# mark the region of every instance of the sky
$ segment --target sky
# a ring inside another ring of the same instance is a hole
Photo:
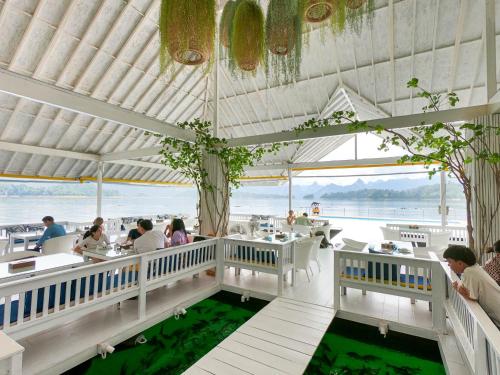
[[[322,185],[325,185],[333,183],[339,185],[349,185],[360,179],[366,182],[378,180],[388,180],[400,178],[412,178],[416,179],[421,178],[426,175],[426,170],[421,166],[412,166],[408,167],[391,167],[369,168],[359,168],[341,169],[317,171],[306,171],[301,173],[299,178],[294,178],[294,183],[298,185],[308,185],[315,182]],[[357,159],[389,157],[396,157],[406,154],[402,148],[391,146],[388,151],[380,151],[377,149],[381,142],[380,138],[372,134],[357,134],[357,148],[358,152]],[[353,138],[324,157],[319,161],[346,160],[355,160],[355,139]],[[382,174],[385,173],[404,173],[404,174],[377,176],[358,176],[361,175]],[[332,178],[326,176],[340,176]],[[309,178],[303,178],[303,177],[312,176]]]

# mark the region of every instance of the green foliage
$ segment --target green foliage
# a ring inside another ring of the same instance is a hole
[[[184,51],[189,50],[198,51],[207,57],[210,66],[213,56],[213,51],[215,35],[216,19],[216,4],[215,0],[162,0],[161,4],[159,24],[160,38],[160,71],[164,72],[171,58],[177,60],[187,57],[181,54],[175,56],[174,50]]]
[[[256,69],[260,63],[264,61],[265,40],[264,21],[264,16],[260,5],[254,0],[240,0],[237,5],[230,31],[230,44],[228,54],[229,61],[228,62],[230,70],[234,73],[237,67],[244,71],[255,73]]]
[[[275,82],[288,83],[292,81],[300,75],[302,44],[303,0],[270,0],[266,17],[266,42],[267,46],[266,53],[266,72],[267,76],[272,78]]]
[[[345,0],[346,4],[346,13],[346,23],[350,29],[359,34],[360,33],[365,22],[371,26],[373,19],[375,7],[374,4],[374,0]],[[360,4],[361,6],[355,7]]]
[[[250,148],[242,146],[230,147],[226,139],[212,136],[212,122],[196,119],[191,122],[185,122],[176,124],[182,129],[189,130],[195,134],[194,142],[183,141],[172,137],[156,135],[161,138],[162,149],[160,153],[163,158],[162,163],[179,172],[192,181],[197,188],[199,198],[203,194],[209,199],[217,202],[216,195],[221,194],[224,200],[222,207],[216,208],[221,210],[218,217],[224,217],[224,212],[229,209],[229,198],[231,194],[231,188],[238,188],[240,184],[240,179],[244,176],[246,167],[253,166],[269,153],[275,154],[282,148],[290,143],[280,143],[254,146]],[[207,154],[215,156],[222,170],[225,184],[222,188],[218,187],[210,181],[206,163]],[[225,233],[227,222],[213,223],[213,227]]]
[[[232,24],[234,16],[239,0],[229,0],[224,7],[220,22],[219,29],[219,37],[221,46],[228,48],[230,44],[230,37]]]

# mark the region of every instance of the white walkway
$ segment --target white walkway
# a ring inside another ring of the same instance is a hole
[[[321,306],[284,298],[277,298],[271,302],[237,330],[185,372],[187,374],[302,374],[306,368],[329,325],[335,316],[333,309]]]

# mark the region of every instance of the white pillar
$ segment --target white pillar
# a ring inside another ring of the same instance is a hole
[[[102,214],[102,210],[103,180],[103,162],[98,162],[97,171],[97,207],[96,216],[101,218]]]
[[[288,204],[289,208],[288,209],[289,211],[292,210],[292,171],[291,167],[288,167],[288,181],[289,185],[288,200],[289,201]]]
[[[441,222],[441,226],[444,228],[448,224],[447,219],[447,215],[447,213],[448,215],[446,203],[447,205],[446,198],[446,185],[447,183],[446,174],[445,170],[440,173],[440,202]]]

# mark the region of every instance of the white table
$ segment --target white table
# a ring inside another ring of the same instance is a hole
[[[103,260],[111,260],[127,256],[135,255],[138,253],[132,249],[115,250],[114,248],[112,249],[89,249],[83,251],[83,255],[86,260],[90,258],[98,259]]]
[[[413,251],[413,247],[412,242],[402,241],[389,241],[396,245],[398,249],[407,249],[409,252],[401,252],[397,250],[390,251],[382,248],[382,244],[390,242],[388,241],[371,241],[364,247],[363,252],[370,253],[370,250],[375,253],[391,255],[395,256],[399,256],[414,257]]]
[[[35,260],[35,268],[30,270],[15,272],[9,272],[8,265],[11,262],[6,262],[0,263],[0,283],[17,279],[26,278],[60,270],[78,267],[85,264],[84,258],[79,255],[64,253],[58,253],[60,254],[44,255],[38,257],[28,258]]]
[[[13,252],[14,245],[16,239],[22,239],[24,242],[24,248],[25,252],[28,249],[29,245],[29,241],[32,241],[40,239],[42,237],[43,233],[42,231],[39,231],[35,232],[23,232],[11,233],[10,235],[10,239],[9,248],[10,252]]]

